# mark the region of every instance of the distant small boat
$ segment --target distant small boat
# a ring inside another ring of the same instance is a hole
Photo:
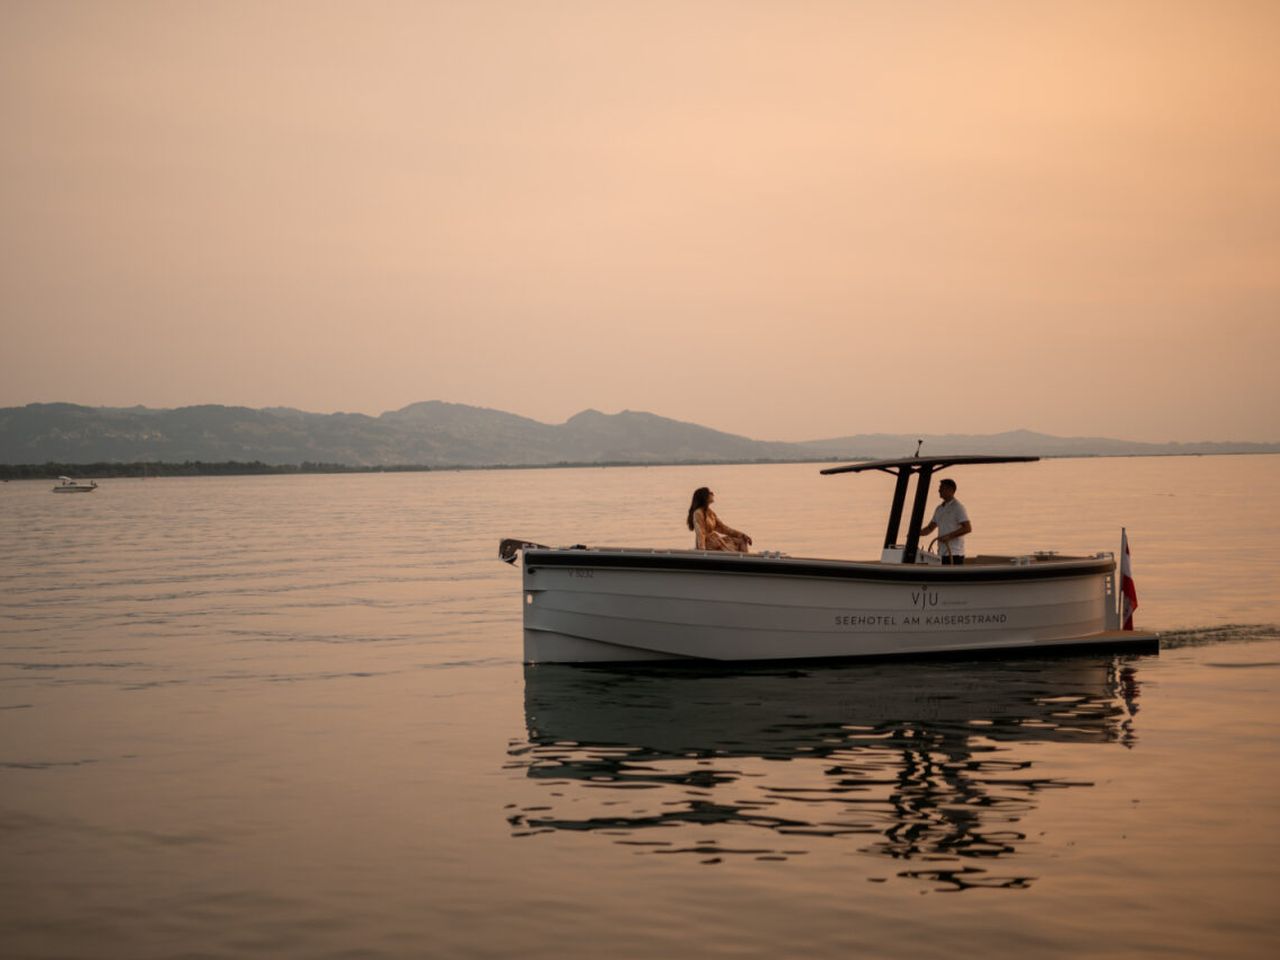
[[[83,483],[62,475],[59,479],[59,484],[52,488],[52,492],[59,493],[86,493],[91,492],[97,489],[96,481],[91,481]]]

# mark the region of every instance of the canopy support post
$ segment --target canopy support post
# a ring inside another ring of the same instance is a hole
[[[896,471],[896,481],[884,544],[885,548],[893,547],[897,544],[907,489],[911,473],[910,469],[904,468]]]
[[[903,564],[913,564],[916,560],[924,514],[933,472],[933,464],[926,463],[919,466],[917,485],[902,560]]]

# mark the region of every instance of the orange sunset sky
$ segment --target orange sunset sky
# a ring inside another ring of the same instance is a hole
[[[860,432],[992,432],[1016,427],[1147,440],[1280,439],[1280,2],[1103,0],[756,2],[521,2],[60,2],[5,0],[0,5],[0,406],[59,400],[98,405],[221,403],[374,413],[433,398],[500,408],[555,423],[584,408],[645,410],[763,439],[799,440]]]

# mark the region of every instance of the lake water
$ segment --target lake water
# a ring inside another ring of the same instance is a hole
[[[765,548],[802,556],[877,556],[892,481],[878,475],[820,478],[816,464],[105,481],[93,495],[50,496],[50,482],[0,484],[0,953],[7,957],[956,957],[1273,957],[1280,951],[1280,545],[1280,457],[1068,460],[954,471],[975,526],[969,552],[1114,551],[1127,524],[1140,600],[1137,625],[1166,632],[1161,654],[681,673],[521,666],[519,571],[496,560],[498,539],[512,535],[554,544],[687,546],[684,512],[694,486],[712,485],[720,514]]]

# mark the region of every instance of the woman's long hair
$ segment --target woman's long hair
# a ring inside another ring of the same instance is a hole
[[[693,517],[695,512],[700,509],[706,509],[709,505],[709,501],[711,493],[710,489],[706,487],[700,487],[694,491],[687,517],[687,525],[689,530],[694,530],[695,526]]]

